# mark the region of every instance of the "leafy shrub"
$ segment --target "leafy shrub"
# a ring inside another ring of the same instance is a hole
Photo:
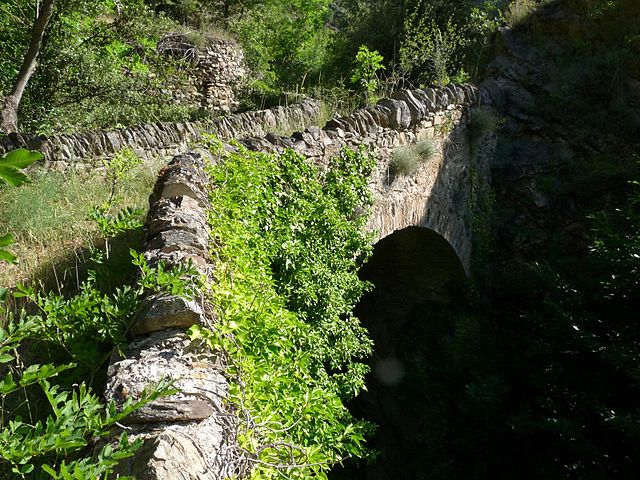
[[[129,398],[121,410],[117,411],[114,402],[103,406],[98,396],[91,392],[84,382],[71,390],[63,390],[57,385],[51,385],[50,380],[66,370],[72,369],[75,365],[33,364],[24,369],[17,361],[0,382],[0,403],[2,407],[0,419],[0,475],[10,475],[14,478],[41,478],[36,469],[40,469],[54,479],[67,480],[81,478],[106,478],[121,459],[131,456],[141,445],[141,440],[129,444],[126,432],[122,432],[113,443],[104,441],[98,446],[98,440],[113,436],[112,429],[129,414],[159,397],[173,392],[166,383],[159,384],[135,400]],[[52,412],[44,421],[33,418],[25,418],[5,411],[8,397],[36,385],[40,387]],[[33,336],[40,328],[34,319],[9,323],[6,329],[0,327],[0,364],[9,364],[18,358],[18,349],[23,341]],[[95,449],[95,458],[87,457],[86,449]]]
[[[184,121],[192,113],[188,108],[175,105],[166,87],[167,83],[182,79],[176,62],[157,51],[156,40],[163,33],[176,28],[175,24],[162,16],[155,15],[139,0],[123,2],[57,2],[38,61],[39,65],[25,92],[20,111],[21,128],[26,131],[49,134],[97,128],[104,128],[163,120]],[[0,44],[7,45],[7,55],[0,59],[0,92],[10,90],[28,43],[28,36],[38,3],[15,0],[6,0],[0,8]]]
[[[343,403],[362,390],[367,367],[361,361],[371,353],[371,341],[351,310],[368,285],[358,279],[357,269],[371,252],[370,237],[362,231],[367,215],[357,215],[360,209],[367,209],[371,201],[366,180],[373,166],[372,161],[360,153],[345,151],[332,160],[327,174],[322,178],[317,167],[292,150],[276,156],[239,149],[238,153],[229,153],[214,145],[213,150],[225,160],[209,170],[213,185],[209,215],[218,257],[216,277],[211,293],[220,322],[215,332],[193,327],[191,333],[194,338],[203,337],[215,348],[225,350],[232,359],[229,373],[239,378],[231,387],[232,399],[247,422],[240,425],[238,438],[245,451],[240,455],[251,460],[252,478],[325,478],[329,467],[349,457],[359,457],[365,454],[363,443],[369,425],[353,419]]]
[[[379,82],[377,76],[377,71],[386,69],[382,63],[383,58],[376,50],[370,51],[365,45],[361,45],[355,59],[355,67],[351,79],[352,82],[357,84],[364,90],[367,104],[369,103],[370,96],[377,90]]]
[[[319,77],[325,58],[330,50],[329,45],[334,32],[324,27],[330,1],[324,0],[301,1],[297,0],[283,2],[279,0],[269,0],[252,4],[230,19],[230,29],[237,36],[245,51],[247,60],[255,75],[252,84],[253,88],[268,94],[278,93],[303,84],[307,77]]]

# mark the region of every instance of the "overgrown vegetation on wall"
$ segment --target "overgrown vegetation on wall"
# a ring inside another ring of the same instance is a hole
[[[210,295],[220,321],[215,332],[193,327],[192,337],[205,337],[212,347],[226,352],[230,359],[228,373],[233,382],[231,393],[240,421],[238,436],[244,461],[253,471],[251,478],[325,478],[331,466],[347,458],[365,456],[364,438],[371,426],[352,418],[344,404],[363,388],[367,368],[363,362],[371,352],[371,340],[352,311],[367,285],[358,279],[357,270],[371,252],[371,239],[363,230],[371,200],[366,180],[375,163],[362,153],[345,150],[331,161],[330,169],[324,176],[302,156],[291,151],[276,155],[250,152],[240,146],[235,153],[226,152],[215,142],[210,146],[222,162],[209,170],[212,182],[210,223],[215,236],[212,248],[216,256],[216,283],[210,286]]]

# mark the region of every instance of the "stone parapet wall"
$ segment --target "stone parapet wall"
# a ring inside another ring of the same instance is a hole
[[[308,99],[303,102],[286,107],[281,107],[232,115],[209,122],[201,121],[196,122],[174,123],[161,122],[141,125],[110,131],[93,131],[67,135],[60,135],[49,138],[26,134],[11,134],[5,137],[0,137],[0,155],[17,148],[26,148],[42,152],[44,156],[44,164],[46,168],[64,170],[68,168],[100,165],[103,160],[111,158],[121,149],[129,148],[143,158],[162,157],[170,157],[188,149],[190,144],[198,142],[206,132],[227,140],[251,135],[262,136],[275,129],[286,130],[299,125],[312,125],[317,119],[320,112],[320,102]]]
[[[224,376],[225,364],[220,355],[190,341],[186,334],[188,328],[196,324],[214,328],[214,319],[199,291],[192,300],[168,294],[153,294],[148,296],[131,329],[132,341],[121,354],[114,353],[109,366],[105,398],[121,405],[129,398],[138,398],[144,389],[163,380],[171,380],[178,393],[159,399],[137,411],[126,419],[130,439],[143,439],[143,445],[135,456],[122,462],[117,473],[135,476],[139,480],[167,479],[178,480],[222,480],[235,475],[232,456],[235,440],[235,418],[226,409],[225,401],[228,393],[228,383]],[[207,225],[208,185],[202,157],[194,152],[175,157],[162,174],[150,199],[151,207],[146,224],[145,258],[152,267],[162,260],[170,267],[190,261],[202,275],[212,281],[212,265],[209,254],[209,230]]]

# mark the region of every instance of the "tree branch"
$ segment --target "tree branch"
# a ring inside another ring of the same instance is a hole
[[[0,129],[7,133],[13,132],[17,131],[17,114],[20,103],[26,87],[37,66],[37,60],[41,50],[43,38],[48,24],[53,14],[55,4],[56,0],[44,0],[42,7],[34,23],[28,50],[24,57],[22,65],[13,87],[9,94],[4,100],[2,106]]]

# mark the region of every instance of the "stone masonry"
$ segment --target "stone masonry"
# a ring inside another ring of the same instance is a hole
[[[180,480],[222,480],[235,474],[229,454],[234,448],[235,419],[225,408],[228,386],[224,374],[224,361],[214,352],[192,343],[184,332],[195,323],[214,328],[214,320],[202,297],[188,299],[166,294],[153,294],[148,297],[131,328],[132,341],[121,356],[114,352],[109,369],[105,397],[121,405],[129,398],[136,398],[150,385],[169,378],[180,393],[159,399],[134,413],[127,420],[132,439],[141,438],[145,441],[136,456],[121,463],[119,472],[134,476],[139,480],[165,479]],[[162,174],[150,199],[151,208],[146,225],[145,259],[152,266],[163,260],[169,267],[189,261],[205,277],[212,277],[212,266],[209,254],[209,233],[206,216],[208,186],[202,158],[197,153],[176,156]]]
[[[101,165],[102,160],[111,158],[123,148],[130,148],[142,158],[161,157],[170,157],[188,149],[190,144],[199,141],[204,133],[214,134],[223,140],[253,135],[261,136],[274,129],[287,130],[303,125],[310,125],[318,118],[320,107],[319,102],[307,100],[294,105],[232,115],[209,122],[202,121],[179,123],[161,122],[134,126],[111,131],[92,131],[68,135],[60,135],[49,138],[26,134],[11,134],[5,137],[0,137],[0,155],[18,148],[37,150],[44,154],[44,167],[63,171],[72,168],[84,168]]]
[[[243,51],[235,41],[212,38],[208,38],[204,46],[198,47],[190,43],[185,35],[174,33],[165,37],[159,42],[158,49],[168,55],[185,60],[187,75],[187,82],[183,85],[172,86],[170,90],[174,99],[178,104],[199,107],[208,112],[229,113],[236,111],[239,105],[237,94],[241,88],[248,74]]]

